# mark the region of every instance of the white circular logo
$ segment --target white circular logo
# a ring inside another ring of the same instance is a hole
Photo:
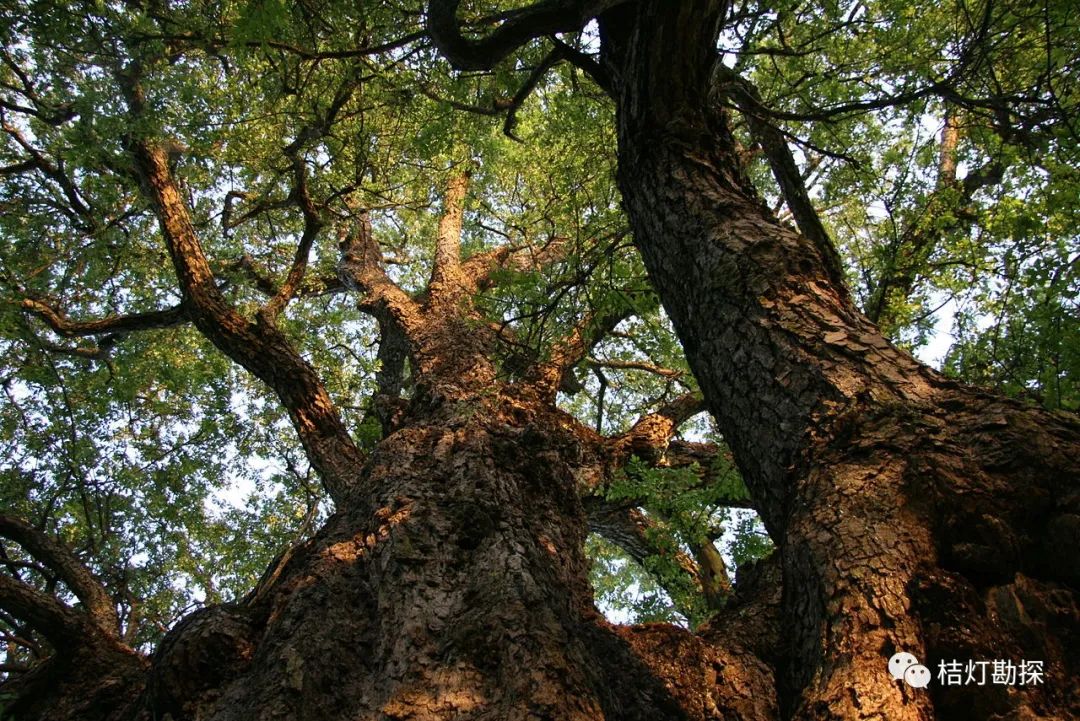
[[[904,678],[904,675],[908,668],[918,664],[918,660],[914,655],[904,652],[898,652],[891,657],[888,663],[888,668],[890,673],[895,680],[900,680]]]

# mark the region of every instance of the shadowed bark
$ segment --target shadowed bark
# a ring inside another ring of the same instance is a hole
[[[308,719],[707,719],[775,712],[775,695],[756,693],[771,686],[770,666],[668,625],[616,630],[594,608],[584,547],[588,524],[580,494],[639,454],[660,463],[678,425],[700,409],[700,399],[686,396],[642,420],[623,436],[606,439],[555,407],[551,379],[582,359],[610,320],[588,321],[555,344],[557,359],[546,368],[506,382],[496,374],[496,335],[473,305],[473,293],[497,264],[519,264],[521,252],[493,253],[475,263],[462,262],[459,239],[467,176],[455,176],[447,191],[434,271],[428,290],[413,298],[389,279],[367,214],[357,208],[352,225],[340,227],[340,280],[357,294],[359,307],[381,321],[389,354],[382,390],[398,399],[402,359],[409,358],[414,388],[408,403],[399,403],[385,439],[365,458],[352,443],[313,368],[296,353],[267,311],[250,320],[223,299],[163,152],[151,139],[140,139],[133,148],[146,193],[157,213],[190,320],[215,346],[271,387],[289,411],[308,456],[333,494],[336,512],[315,536],[279,556],[247,598],[198,610],[173,627],[148,660],[96,629],[85,613],[31,588],[0,587],[0,605],[16,616],[51,629],[54,648],[85,647],[97,660],[74,669],[61,654],[3,688],[14,692],[16,719],[217,720],[257,718]],[[46,695],[32,681],[48,669],[52,685]],[[302,271],[288,281],[300,288]]]

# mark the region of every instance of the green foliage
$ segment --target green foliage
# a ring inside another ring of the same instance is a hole
[[[590,535],[586,544],[586,552],[592,562],[590,578],[598,604],[617,620],[626,623],[644,623],[654,621],[687,623],[687,618],[661,585],[656,574],[635,564],[615,545],[596,535]]]
[[[501,119],[461,111],[452,104],[482,108],[514,94],[541,54],[487,76],[453,75],[428,46],[403,46],[368,55],[350,54],[355,48],[391,43],[420,20],[386,4],[301,4],[247,0],[151,6],[12,2],[0,5],[4,131],[0,140],[0,357],[0,504],[70,545],[114,594],[130,642],[145,649],[193,606],[237,598],[249,591],[274,554],[311,531],[326,512],[324,495],[278,403],[189,326],[89,337],[60,334],[21,304],[34,298],[75,321],[165,309],[180,301],[173,270],[134,174],[127,142],[143,133],[167,142],[197,230],[227,300],[250,314],[265,300],[256,276],[280,283],[292,260],[304,218],[290,199],[294,178],[286,148],[297,139],[308,188],[328,223],[310,254],[309,279],[334,278],[339,254],[336,235],[357,207],[368,208],[392,275],[406,290],[419,291],[430,273],[438,213],[446,180],[463,162],[473,166],[463,242],[467,256],[502,245],[543,247],[563,243],[568,250],[547,272],[508,272],[480,302],[487,313],[517,336],[505,353],[544,358],[555,339],[588,314],[637,313],[642,337],[626,347],[600,349],[615,356],[685,367],[630,244],[615,189],[611,106],[583,85],[580,72],[559,66],[517,111],[516,143],[501,133]],[[377,328],[346,296],[310,293],[292,303],[278,324],[317,369],[359,445],[371,449],[382,435],[368,404],[375,387]],[[605,425],[626,425],[637,412],[685,387],[621,370],[612,374],[627,392],[609,394]],[[139,67],[146,119],[132,120],[123,79]],[[52,588],[49,577],[27,570],[20,577],[39,588]],[[19,167],[36,153],[42,167]],[[20,559],[18,547],[5,543],[8,557]]]
[[[781,127],[792,136],[810,194],[848,263],[849,279],[856,298],[895,342],[942,362],[950,332],[954,339],[944,367],[962,379],[1028,395],[1049,406],[1075,408],[1075,271],[1078,248],[1078,134],[1075,119],[1080,108],[1080,26],[1070,3],[945,3],[920,7],[896,0],[866,3],[817,3],[744,8],[729,35],[732,62],[757,85],[765,104],[781,114]],[[753,175],[779,209],[784,207],[761,157],[755,163]],[[941,163],[946,115],[957,130],[951,172]]]
[[[632,622],[661,620],[696,626],[712,613],[696,580],[688,574],[680,559],[693,557],[693,549],[720,539],[732,574],[738,565],[769,555],[772,546],[753,511],[740,512],[730,508],[750,497],[741,478],[724,453],[718,453],[708,474],[696,465],[675,469],[659,467],[636,458],[605,488],[608,501],[632,501],[641,507],[654,524],[645,533],[654,552],[641,564],[636,564],[618,549],[600,538],[592,539],[588,548],[593,562],[592,579],[599,601]]]
[[[552,342],[586,319],[585,333],[618,321],[577,369],[560,405],[603,434],[619,433],[659,405],[697,388],[634,250],[615,183],[613,106],[580,71],[564,63],[547,74],[516,112],[516,143],[502,132],[507,104],[547,51],[539,41],[490,73],[453,73],[426,42],[397,42],[420,29],[420,4],[241,0],[79,5],[11,0],[0,4],[0,113],[0,505],[70,544],[114,593],[134,643],[147,649],[186,609],[246,594],[273,555],[314,528],[326,509],[322,490],[277,402],[189,326],[83,338],[55,331],[21,304],[35,299],[79,320],[170,308],[180,300],[174,273],[134,174],[128,142],[143,133],[166,142],[201,239],[227,300],[248,314],[266,300],[257,276],[280,284],[292,260],[304,221],[294,196],[294,150],[326,224],[312,249],[308,279],[335,278],[338,235],[366,207],[396,282],[418,292],[429,278],[443,188],[463,164],[473,168],[462,239],[467,256],[502,246],[565,249],[545,270],[510,268],[476,302],[509,339],[498,358],[506,377],[552,352]],[[812,197],[847,261],[854,296],[870,311],[881,297],[879,322],[894,341],[918,350],[953,330],[946,372],[1062,409],[1080,408],[1080,341],[1077,142],[1078,44],[1075,9],[1067,2],[915,5],[899,0],[743,4],[724,37],[726,60],[755,85],[792,143]],[[601,540],[590,540],[594,583],[601,601],[637,620],[666,619],[694,625],[707,613],[675,557],[716,538],[734,567],[770,552],[771,545],[752,514],[726,508],[747,492],[721,453],[717,468],[671,470],[636,461],[606,489],[609,499],[634,499],[655,523],[651,545],[662,550],[641,567]],[[279,324],[322,377],[359,445],[371,448],[382,428],[368,412],[375,385],[377,328],[347,297],[310,291],[291,304]],[[736,117],[756,184],[783,215],[783,204],[743,119]],[[945,177],[940,150],[945,115],[958,125],[955,181]],[[122,79],[141,68],[147,120],[132,120]],[[507,9],[510,4],[474,1],[461,10],[470,19]],[[720,441],[700,419],[683,428],[688,437]],[[45,589],[51,580],[29,569],[24,580]],[[989,180],[969,193],[963,183],[980,172]]]

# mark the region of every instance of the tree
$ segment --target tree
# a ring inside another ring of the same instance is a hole
[[[918,364],[854,307],[841,263],[788,142],[801,123],[855,133],[869,112],[939,97],[1012,143],[1043,143],[1042,158],[1069,158],[1076,55],[1056,42],[1068,36],[1068,8],[1047,5],[1042,15],[993,4],[954,37],[935,36],[931,17],[904,35],[902,4],[823,9],[817,34],[796,12],[710,2],[544,2],[514,11],[433,0],[426,8],[317,5],[12,7],[5,42],[4,288],[7,295],[7,435],[18,442],[4,482],[12,509],[37,524],[5,515],[0,601],[8,646],[7,708],[18,718],[680,718],[1033,717],[1075,714],[1076,562],[1055,552],[1076,539],[1080,426],[1074,417],[974,390]],[[170,516],[180,550],[160,554],[215,597],[223,575],[199,563],[203,543],[225,561],[257,543],[228,548],[226,523],[204,528],[195,509],[230,459],[283,456],[282,493],[256,520],[301,507],[295,534],[246,595],[187,614],[157,643],[138,615],[166,617],[172,595],[128,546],[138,520]],[[664,624],[613,627],[594,609],[584,548],[590,526],[640,560],[666,556],[675,562],[654,571],[675,600],[697,594],[714,615],[694,632]],[[897,649],[932,659],[1038,658],[1047,664],[1043,686],[909,689],[883,671]],[[923,263],[966,219],[912,227],[873,281],[868,308],[879,320],[914,294]],[[733,594],[709,527],[715,507],[753,504],[779,550],[741,573]],[[731,38],[813,81],[813,107],[783,96],[716,50]],[[977,203],[977,173],[953,180],[947,131],[926,213]],[[705,399],[745,483],[733,479],[722,447],[671,439]],[[866,92],[797,66],[817,60],[856,70],[874,62],[883,84]],[[626,244],[631,235],[702,392],[679,367],[662,315]],[[776,221],[749,178],[766,172],[801,233]],[[615,145],[626,228],[604,164],[579,153]],[[884,28],[861,56],[835,53],[860,23]],[[1040,69],[1008,86],[984,82],[1006,58]],[[489,132],[490,116],[531,144],[524,149]],[[900,59],[897,40],[925,42],[928,58]],[[176,388],[193,388],[194,407],[175,409]],[[322,491],[334,508],[311,535]],[[954,62],[928,60],[943,46],[960,51]],[[606,397],[612,374],[627,379],[615,400]],[[378,359],[357,350],[377,332]],[[1050,38],[1016,48],[1003,37]],[[701,511],[687,522],[687,489]],[[525,106],[539,92],[549,114]],[[468,73],[449,74],[438,55]]]
[[[1075,515],[1072,492],[1077,466],[1076,422],[986,396],[945,380],[891,345],[852,305],[832,249],[820,232],[793,233],[774,220],[741,170],[739,147],[716,95],[727,93],[751,115],[760,108],[744,88],[726,91],[716,45],[730,8],[724,2],[623,4],[599,14],[601,75],[616,103],[620,182],[634,237],[704,394],[773,538],[778,539],[784,568],[783,616],[793,638],[778,674],[782,712],[802,718],[848,718],[883,713],[896,718],[928,718],[933,707],[955,714],[972,700],[943,688],[933,703],[927,694],[913,699],[874,666],[894,649],[915,649],[916,657],[983,656],[1016,638],[1000,614],[972,602],[981,587],[1009,595],[1021,587],[1049,599],[1062,584],[1074,583],[1075,571],[1047,567],[1045,561]],[[482,39],[464,39],[452,19],[457,3],[432,3],[428,27],[450,60],[468,68],[495,64],[540,25],[548,32],[571,28],[585,5],[535,6],[533,17],[518,16]],[[912,91],[968,99],[960,74]],[[1041,639],[1036,648],[1069,648],[1065,628]],[[980,698],[980,714],[1011,711]],[[1048,702],[1034,699],[1013,704],[1038,708]],[[862,550],[868,542],[878,548],[869,558]],[[797,219],[801,205],[787,199]]]

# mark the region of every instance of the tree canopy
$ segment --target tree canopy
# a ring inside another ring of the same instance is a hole
[[[397,289],[417,298],[438,281],[439,242],[458,224],[463,263],[488,264],[471,287],[479,325],[494,330],[499,378],[516,378],[574,348],[558,394],[559,406],[604,437],[628,437],[638,421],[673,409],[682,435],[656,448],[632,448],[624,465],[588,493],[600,504],[639,514],[640,547],[592,536],[593,582],[602,602],[640,620],[704,621],[732,590],[703,571],[719,548],[738,567],[771,550],[722,437],[701,412],[698,387],[636,251],[616,181],[614,108],[595,57],[600,39],[595,23],[574,32],[558,23],[491,68],[456,69],[431,39],[432,16],[421,2],[252,2],[2,3],[0,84],[0,381],[1,511],[73,551],[106,588],[128,645],[148,651],[190,609],[247,595],[275,556],[315,531],[332,507],[331,471],[313,466],[288,410],[257,359],[238,360],[201,324],[169,258],[142,167],[155,158],[139,148],[152,144],[177,186],[212,273],[209,290],[251,327],[272,326],[318,378],[357,448],[371,452],[393,426],[394,412],[418,392],[390,311],[340,268],[350,252],[374,252]],[[1052,409],[1080,409],[1080,134],[1080,27],[1070,3],[876,1],[734,4],[719,44],[724,61],[716,104],[729,107],[747,173],[779,218],[830,248],[858,306],[896,345],[933,355],[946,374]],[[45,594],[88,605],[71,578],[17,534],[0,528],[1,573]],[[588,4],[476,2],[450,4],[468,38],[507,32],[532,12]],[[49,654],[50,641],[0,603],[4,674],[16,675]]]

